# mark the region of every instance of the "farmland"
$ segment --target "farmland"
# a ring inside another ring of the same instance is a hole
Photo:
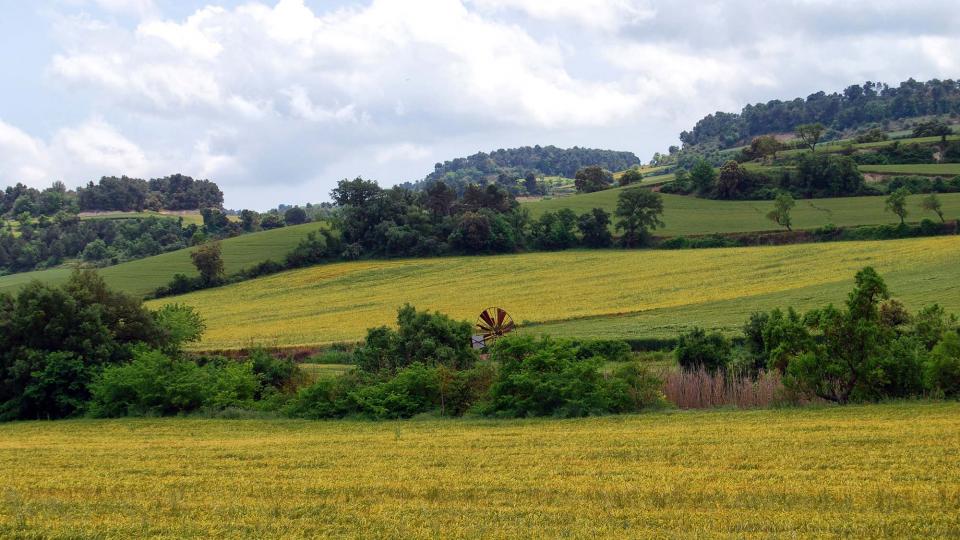
[[[510,311],[516,320],[536,324],[530,329],[557,335],[634,337],[669,336],[693,324],[722,329],[737,328],[751,311],[789,305],[804,309],[844,300],[855,271],[871,264],[885,277],[894,293],[913,311],[928,303],[939,302],[951,311],[960,312],[960,267],[955,263],[960,237],[953,236],[910,240],[793,245],[776,247],[676,251],[636,250],[575,251],[480,257],[458,257],[337,263],[282,273],[246,282],[150,303],[153,308],[171,300],[196,306],[209,325],[201,348],[225,349],[257,344],[272,346],[314,345],[362,339],[367,328],[393,322],[397,307],[408,302],[422,309],[438,310],[459,319],[473,320],[482,308],[496,304]]]
[[[203,219],[199,211],[165,211],[157,212],[153,211],[131,212],[126,212],[116,211],[114,212],[86,212],[79,215],[81,219],[85,220],[102,219],[113,220],[143,218],[148,217],[175,218],[182,218],[185,226],[190,224],[203,225]]]
[[[28,422],[0,425],[0,482],[5,487],[0,509],[0,537],[110,538],[279,537],[477,538],[554,537],[957,537],[960,533],[960,403],[912,403],[828,408],[744,411],[668,412],[575,420],[461,421],[428,420],[394,423],[176,419],[97,421]]]
[[[110,286],[132,294],[144,295],[169,282],[175,273],[181,273],[192,276],[198,274],[190,261],[190,253],[194,248],[190,248],[132,261],[101,269],[100,273]],[[244,235],[222,241],[223,257],[226,273],[232,273],[268,259],[279,261],[308,233],[322,227],[317,222]],[[0,277],[0,292],[14,290],[35,279],[54,284],[65,282],[72,270],[66,268],[56,268],[48,270],[22,273]]]
[[[772,207],[772,201],[720,201],[687,196],[663,194],[665,227],[657,230],[654,234],[666,236],[757,231],[776,229],[775,225],[765,217]],[[809,229],[831,224],[838,226],[871,225],[898,222],[897,217],[884,210],[884,198],[875,196],[798,200],[792,214],[795,229]],[[595,207],[603,208],[609,212],[615,211],[619,194],[624,188],[617,188],[598,192],[525,203],[534,217],[563,208],[570,208],[579,214],[586,212]],[[924,217],[936,219],[935,215],[923,211],[920,205],[924,195],[915,195],[910,197],[908,202],[909,220],[918,221]],[[940,194],[945,214],[948,218],[960,215],[960,194]],[[651,181],[665,177],[651,177]]]
[[[918,175],[927,176],[953,176],[960,175],[960,164],[954,163],[948,164],[912,164],[890,165],[862,165],[858,168],[864,173],[889,174]]]

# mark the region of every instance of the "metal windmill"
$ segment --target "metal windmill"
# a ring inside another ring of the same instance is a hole
[[[474,348],[481,348],[490,346],[498,339],[515,329],[515,324],[511,316],[504,309],[497,307],[490,307],[483,310],[480,314],[474,327],[479,333],[473,336],[473,344]]]

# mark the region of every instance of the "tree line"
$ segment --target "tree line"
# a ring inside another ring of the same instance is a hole
[[[461,195],[470,183],[480,184],[495,183],[515,194],[525,194],[534,195],[538,193],[536,178],[540,176],[552,176],[573,177],[579,169],[590,166],[597,166],[608,170],[621,171],[641,164],[640,160],[631,152],[574,147],[565,149],[549,146],[538,146],[509,149],[501,149],[488,153],[482,152],[463,158],[459,158],[436,164],[433,171],[420,181],[406,186],[422,191],[437,181],[442,181]]]
[[[865,124],[930,115],[960,114],[960,81],[935,79],[925,82],[918,82],[911,78],[894,87],[880,82],[867,82],[862,85],[852,85],[839,92],[827,93],[823,91],[789,101],[773,100],[766,103],[749,104],[738,113],[717,112],[700,119],[691,130],[682,132],[680,138],[684,145],[723,148],[747,142],[756,135],[781,132],[793,132],[796,127],[805,124],[819,123],[833,130],[839,131]]]

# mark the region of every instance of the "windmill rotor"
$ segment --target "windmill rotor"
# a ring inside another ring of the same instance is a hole
[[[514,330],[515,324],[512,318],[504,309],[497,307],[490,307],[483,310],[480,314],[475,325],[475,329],[479,333],[473,337],[475,346],[479,345],[484,347],[492,345],[497,339]]]

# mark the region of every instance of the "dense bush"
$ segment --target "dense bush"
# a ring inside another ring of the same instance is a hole
[[[578,358],[579,347],[573,342],[545,337],[538,339],[528,336],[515,336],[499,340],[491,352],[491,360],[498,364],[498,370],[486,400],[480,406],[480,413],[498,417],[555,416],[572,417],[618,412],[636,411],[659,403],[659,381],[645,373],[639,366],[618,370],[609,376],[602,373],[605,357]]]
[[[137,351],[131,363],[106,367],[90,385],[91,396],[90,414],[100,417],[135,416],[158,416],[193,412],[202,408],[219,409],[230,407],[250,407],[260,388],[260,381],[251,362],[212,362],[201,366],[192,360],[172,358],[156,350],[141,349]]]
[[[727,338],[718,332],[706,333],[704,329],[696,327],[688,333],[679,336],[675,353],[678,364],[684,369],[693,370],[704,369],[708,371],[715,371],[725,369],[731,357],[731,343]]]
[[[943,333],[942,341],[933,348],[926,366],[924,375],[926,385],[933,393],[949,397],[960,397],[960,336],[957,331]]]
[[[455,321],[443,314],[417,310],[408,304],[398,310],[396,331],[385,326],[368,330],[366,341],[354,352],[355,362],[362,370],[373,373],[382,372],[393,372],[415,363],[430,365],[443,365],[453,369],[469,369],[479,357],[471,346],[472,325],[464,321]]]
[[[65,417],[80,413],[89,396],[88,384],[101,368],[127,361],[138,343],[156,347],[177,347],[176,339],[183,339],[183,334],[164,327],[170,320],[155,317],[136,299],[110,290],[94,272],[74,272],[65,286],[55,287],[34,282],[21,289],[16,295],[0,294],[0,420]]]

